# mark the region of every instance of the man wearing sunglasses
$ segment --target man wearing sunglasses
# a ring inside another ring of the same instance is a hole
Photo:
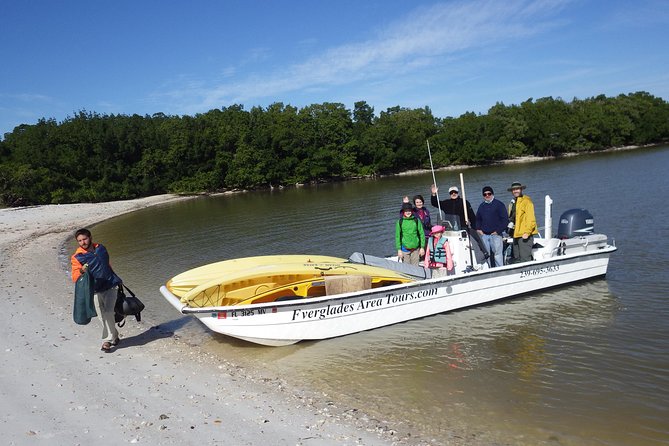
[[[471,245],[476,257],[476,263],[481,264],[485,263],[489,256],[488,251],[475,228],[476,222],[476,215],[469,201],[461,198],[459,194],[459,190],[457,186],[450,186],[449,191],[450,199],[438,200],[437,195],[438,189],[436,185],[432,183],[431,188],[431,202],[432,206],[437,207],[446,215],[454,215],[458,217],[460,226],[459,230],[465,230],[475,243]],[[465,205],[462,201],[466,201],[467,217],[465,219]]]
[[[432,183],[431,190],[431,205],[440,208],[443,213],[459,216],[460,222],[460,229],[464,229],[470,226],[470,222],[476,222],[476,215],[473,210],[469,201],[466,201],[467,211],[467,219],[465,219],[465,215],[463,201],[459,195],[459,190],[457,186],[450,186],[449,191],[450,199],[448,199],[437,201],[437,195],[438,189],[436,185]]]
[[[491,256],[488,260],[490,266],[503,266],[503,239],[502,234],[508,226],[508,217],[507,210],[504,204],[495,198],[493,189],[488,185],[482,188],[483,201],[478,208],[476,216],[476,228],[483,242]]]

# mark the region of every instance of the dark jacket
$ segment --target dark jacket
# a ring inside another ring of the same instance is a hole
[[[430,211],[425,207],[418,209],[414,207],[413,214],[422,222],[423,226],[424,233],[426,238],[428,237],[432,227]]]
[[[72,274],[72,280],[76,282],[80,274],[79,271],[84,264],[88,264],[88,270],[94,279],[94,288],[96,292],[108,290],[115,286],[119,285],[122,281],[114,272],[111,267],[108,252],[104,246],[100,244],[94,244],[94,249],[90,253],[79,247],[71,258]]]
[[[509,219],[505,205],[500,200],[494,199],[490,203],[482,202],[477,210],[476,219],[476,228],[486,234],[490,234],[495,231],[500,237],[507,227]]]
[[[465,219],[463,202],[462,198],[452,199],[440,200],[438,205],[436,195],[431,195],[431,205],[435,207],[440,207],[444,214],[450,214],[459,216],[460,220],[461,229],[465,229]],[[468,219],[473,229],[476,227],[476,214],[473,210],[469,201],[466,200]]]

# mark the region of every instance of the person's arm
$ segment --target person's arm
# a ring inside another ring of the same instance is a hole
[[[496,226],[496,230],[497,234],[501,236],[507,229],[509,219],[507,211],[506,206],[500,201],[497,207],[497,218],[498,222]]]
[[[481,230],[482,226],[482,212],[481,212],[483,204],[481,204],[478,209],[478,211],[476,214],[476,219],[475,224],[476,228],[478,228],[477,232],[481,235],[483,235],[483,231]]]
[[[431,184],[431,205],[441,210],[443,210],[445,206],[446,200],[438,201],[437,196],[438,192],[438,188],[435,184]],[[442,218],[440,214],[438,218]]]
[[[537,226],[534,208],[533,202],[529,199],[526,211],[527,219],[527,225],[528,235],[523,234],[523,238],[525,239],[537,232]]]
[[[416,216],[417,221],[417,225],[419,234],[419,239],[420,255],[424,255],[425,253],[425,248],[426,244],[425,239],[425,235],[422,221],[417,217]]]
[[[430,247],[429,242],[426,247],[423,265],[425,267],[423,268],[429,269],[430,265],[430,261],[429,263],[430,257]]]
[[[467,200],[466,202],[469,221],[471,225],[472,229],[476,229],[477,225],[476,221],[477,217],[477,215],[474,211],[469,201]]]
[[[401,246],[400,231],[401,220],[396,221],[395,240],[395,247],[397,251],[398,258],[401,258],[402,256]]]
[[[447,264],[446,266],[448,271],[452,271],[454,267],[453,261],[452,254],[449,243],[446,241],[444,244],[444,249],[446,253],[447,260]]]
[[[432,194],[431,197],[431,205],[434,207],[438,208],[440,207],[437,199],[436,194]]]
[[[72,282],[76,282],[81,275],[85,270],[83,266],[75,256],[73,256],[75,255],[71,256],[71,274]]]

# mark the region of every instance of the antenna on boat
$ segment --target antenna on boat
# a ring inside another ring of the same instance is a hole
[[[433,183],[436,187],[436,182],[435,173],[432,160],[430,147],[429,142],[429,138],[427,141],[426,139],[429,157],[431,168],[433,179]],[[440,206],[440,202],[438,193],[438,189],[437,187],[436,197],[437,201],[437,205],[439,213],[439,219],[443,219],[442,212]]]

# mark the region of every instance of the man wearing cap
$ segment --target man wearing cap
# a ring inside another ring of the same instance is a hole
[[[459,189],[455,186],[450,186],[449,191],[450,199],[447,199],[438,201],[436,196],[438,189],[436,185],[432,183],[431,190],[431,202],[432,206],[440,208],[445,214],[450,214],[459,216],[461,228],[460,229],[466,228],[470,222],[476,222],[476,215],[468,200],[466,201],[467,211],[467,219],[465,216],[463,201],[459,196]]]
[[[424,251],[426,240],[422,222],[413,214],[413,205],[410,203],[403,203],[402,208],[402,217],[397,221],[396,226],[395,243],[398,257],[402,262],[406,262],[415,265],[419,265],[420,257],[425,255]]]
[[[471,245],[476,257],[476,263],[482,264],[489,256],[488,251],[475,228],[476,220],[476,215],[471,206],[470,202],[466,199],[467,218],[465,218],[465,208],[462,200],[459,195],[459,189],[455,186],[450,186],[449,191],[450,199],[438,201],[436,196],[438,189],[434,183],[431,187],[431,204],[436,207],[440,207],[444,214],[449,214],[458,216],[460,221],[460,229],[466,230],[470,238],[474,240],[475,244]]]
[[[503,203],[495,198],[493,189],[488,185],[482,188],[483,200],[478,209],[476,215],[476,228],[491,256],[488,260],[490,266],[503,266],[503,240],[502,233],[506,230],[509,220],[506,207]]]
[[[514,262],[524,262],[532,260],[532,249],[534,242],[533,236],[538,234],[533,202],[529,196],[523,194],[523,190],[527,187],[519,182],[514,182],[508,190],[514,195],[509,206],[509,229],[513,231],[513,258]]]

